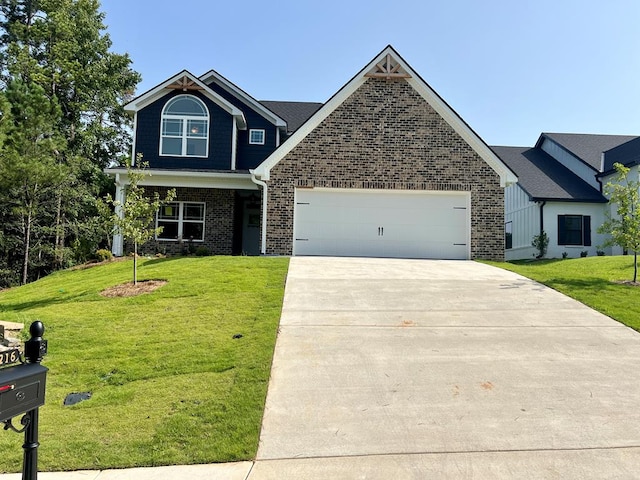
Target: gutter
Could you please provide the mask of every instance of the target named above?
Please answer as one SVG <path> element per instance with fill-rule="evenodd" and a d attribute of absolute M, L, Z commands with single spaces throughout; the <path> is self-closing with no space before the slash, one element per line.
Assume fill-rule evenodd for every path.
<path fill-rule="evenodd" d="M 250 170 L 251 177 L 251 181 L 263 189 L 262 202 L 262 211 L 261 234 L 261 246 L 260 251 L 262 255 L 266 254 L 267 214 L 267 200 L 268 186 L 266 182 L 258 179 L 254 171 L 255 170 Z"/>

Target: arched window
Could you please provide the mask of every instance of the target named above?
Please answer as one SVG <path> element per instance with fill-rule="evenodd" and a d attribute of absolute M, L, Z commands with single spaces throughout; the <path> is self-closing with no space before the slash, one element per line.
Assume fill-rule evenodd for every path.
<path fill-rule="evenodd" d="M 191 95 L 179 95 L 170 100 L 165 106 L 162 113 L 162 120 L 160 150 L 160 155 L 171 156 L 206 157 L 208 152 L 209 113 L 204 103 L 196 97 Z"/>

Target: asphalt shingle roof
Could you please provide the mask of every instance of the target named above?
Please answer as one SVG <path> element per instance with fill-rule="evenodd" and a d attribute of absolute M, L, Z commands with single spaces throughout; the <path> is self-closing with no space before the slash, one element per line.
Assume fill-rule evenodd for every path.
<path fill-rule="evenodd" d="M 316 102 L 302 102 L 280 101 L 260 101 L 260 103 L 287 122 L 287 133 L 290 134 L 294 132 L 324 104 Z"/>
<path fill-rule="evenodd" d="M 640 137 L 637 137 L 612 149 L 605 152 L 604 172 L 612 171 L 614 163 L 620 163 L 626 166 L 640 164 Z"/>
<path fill-rule="evenodd" d="M 498 156 L 518 177 L 518 183 L 529 195 L 533 201 L 548 200 L 580 202 L 607 202 L 601 193 L 554 159 L 549 155 L 540 149 L 527 147 L 514 147 L 492 146 L 493 150 Z"/>
<path fill-rule="evenodd" d="M 601 156 L 603 152 L 610 150 L 638 137 L 634 136 L 622 135 L 577 134 L 563 133 L 543 133 L 542 136 L 547 137 L 565 148 L 576 156 L 584 161 L 598 171 L 601 169 Z"/>

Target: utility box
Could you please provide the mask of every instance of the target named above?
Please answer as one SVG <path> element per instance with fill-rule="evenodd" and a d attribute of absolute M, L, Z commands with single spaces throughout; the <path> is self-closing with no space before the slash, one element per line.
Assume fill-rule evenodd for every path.
<path fill-rule="evenodd" d="M 45 400 L 45 388 L 47 368 L 38 363 L 28 363 L 6 368 L 0 370 L 0 423 L 39 407 L 43 405 Z"/>

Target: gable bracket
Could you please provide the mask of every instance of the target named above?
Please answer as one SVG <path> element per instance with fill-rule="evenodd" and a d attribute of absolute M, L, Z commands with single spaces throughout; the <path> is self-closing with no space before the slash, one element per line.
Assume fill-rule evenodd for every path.
<path fill-rule="evenodd" d="M 190 79 L 185 75 L 171 84 L 166 87 L 168 89 L 172 89 L 186 91 L 198 91 L 204 89 L 194 81 Z"/>
<path fill-rule="evenodd" d="M 393 64 L 391 55 L 387 54 L 384 60 L 376 64 L 376 70 L 365 74 L 365 77 L 374 78 L 383 78 L 387 80 L 402 79 L 412 77 L 406 72 L 400 70 L 401 66 L 399 62 Z"/>

